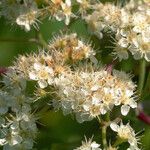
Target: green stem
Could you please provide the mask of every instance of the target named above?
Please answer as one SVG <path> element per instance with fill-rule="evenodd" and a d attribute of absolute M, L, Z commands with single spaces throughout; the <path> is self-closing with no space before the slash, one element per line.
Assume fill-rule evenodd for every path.
<path fill-rule="evenodd" d="M 146 62 L 143 58 L 140 63 L 140 67 L 139 70 L 140 68 L 139 77 L 138 90 L 140 96 L 142 99 L 142 93 L 144 85 L 145 78 L 146 68 Z"/>
<path fill-rule="evenodd" d="M 11 42 L 24 43 L 33 43 L 38 44 L 38 41 L 37 40 L 33 38 L 29 39 L 25 39 L 11 38 L 0 38 L 0 42 Z"/>
<path fill-rule="evenodd" d="M 103 125 L 102 128 L 102 138 L 103 148 L 106 149 L 107 149 L 107 138 L 106 136 L 107 132 L 106 134 L 107 130 L 107 126 L 105 125 Z"/>

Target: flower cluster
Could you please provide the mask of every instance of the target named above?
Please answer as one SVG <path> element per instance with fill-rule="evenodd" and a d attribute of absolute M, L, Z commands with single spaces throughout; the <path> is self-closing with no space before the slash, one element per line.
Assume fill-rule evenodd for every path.
<path fill-rule="evenodd" d="M 55 54 L 58 55 L 62 55 L 62 60 L 66 61 L 64 62 L 71 60 L 69 61 L 75 62 L 85 59 L 90 58 L 92 59 L 95 54 L 94 50 L 93 50 L 91 45 L 78 38 L 76 33 L 71 33 L 73 34 L 59 36 L 54 38 L 55 39 L 51 41 L 49 45 L 49 47 L 55 50 L 58 50 L 54 53 L 58 53 L 59 50 L 61 54 Z"/>
<path fill-rule="evenodd" d="M 4 86 L 2 90 L 0 92 L 0 103 L 1 101 L 0 108 L 0 129 L 1 127 L 0 134 L 0 145 L 1 145 L 5 146 L 2 148 L 9 150 L 18 150 L 22 149 L 23 150 L 32 149 L 34 141 L 35 138 L 37 133 L 36 120 L 32 113 L 31 107 L 32 99 L 27 97 L 25 94 L 26 85 L 26 81 L 23 77 L 19 76 L 18 75 L 14 69 L 9 69 L 7 73 L 8 74 L 3 77 L 3 82 Z"/>
<path fill-rule="evenodd" d="M 64 0 L 66 1 L 60 0 L 50 0 L 52 1 L 47 1 L 47 6 L 48 7 L 44 8 L 46 12 L 46 13 L 50 14 L 50 18 L 51 17 L 57 18 L 55 19 L 59 21 L 65 20 L 65 24 L 68 25 L 70 22 L 70 18 L 72 17 L 76 17 L 72 12 L 72 1 L 70 0 Z"/>
<path fill-rule="evenodd" d="M 29 31 L 31 29 L 31 25 L 32 25 L 36 28 L 38 28 L 37 21 L 38 23 L 38 21 L 37 17 L 39 16 L 38 9 L 36 3 L 32 0 L 23 0 L 25 1 L 17 0 L 19 1 L 13 0 L 2 0 L 1 2 L 0 9 L 1 7 L 0 16 L 3 16 L 9 20 L 12 24 L 16 23 L 18 25 L 22 27 L 27 31 Z"/>
<path fill-rule="evenodd" d="M 44 45 L 48 51 L 41 50 L 36 54 L 23 55 L 19 57 L 12 67 L 8 68 L 7 72 L 2 78 L 0 93 L 0 145 L 2 145 L 4 150 L 29 150 L 33 148 L 34 141 L 38 132 L 36 122 L 37 124 L 38 116 L 41 113 L 38 98 L 44 98 L 41 96 L 48 96 L 51 105 L 56 110 L 61 109 L 64 114 L 74 114 L 79 123 L 97 118 L 101 122 L 103 139 L 103 150 L 117 150 L 120 146 L 108 144 L 106 138 L 107 128 L 110 124 L 111 129 L 117 133 L 117 140 L 121 140 L 121 142 L 128 142 L 131 146 L 126 150 L 140 150 L 138 146 L 139 141 L 134 131 L 129 124 L 124 125 L 121 121 L 120 127 L 117 123 L 109 121 L 104 116 L 101 120 L 99 117 L 112 111 L 114 107 L 121 107 L 121 114 L 125 117 L 129 112 L 131 108 L 137 108 L 136 95 L 136 86 L 132 81 L 130 75 L 123 72 L 111 69 L 109 72 L 106 68 L 100 67 L 95 56 L 95 52 L 90 44 L 79 38 L 76 33 L 55 36 L 48 44 L 41 38 L 34 39 L 40 46 Z M 114 53 L 118 56 L 120 60 L 129 58 L 129 52 L 133 55 L 134 59 L 145 59 L 150 62 L 150 5 L 149 0 L 131 0 L 125 4 L 116 5 L 111 3 L 102 3 L 96 0 L 47 0 L 41 1 L 41 6 L 37 0 L 1 0 L 0 5 L 0 15 L 8 19 L 13 24 L 15 23 L 25 29 L 25 31 L 30 31 L 32 26 L 38 29 L 38 23 L 40 19 L 47 17 L 54 18 L 58 21 L 64 21 L 68 26 L 72 18 L 76 18 L 79 16 L 84 19 L 92 32 L 101 39 L 103 36 L 103 32 L 110 31 L 115 35 L 115 44 Z M 74 150 L 101 150 L 100 145 L 90 139 L 85 139 L 81 146 Z M 34 87 L 32 90 L 32 94 L 28 97 L 27 83 L 33 82 L 30 85 L 35 85 L 37 92 Z M 66 32 L 67 26 L 64 27 Z"/>
<path fill-rule="evenodd" d="M 47 17 L 51 19 L 51 18 L 55 18 L 58 21 L 64 21 L 66 25 L 69 25 L 71 18 L 77 18 L 81 13 L 82 17 L 86 15 L 88 10 L 91 9 L 92 4 L 96 4 L 96 0 L 93 1 L 89 0 L 78 0 L 74 1 L 68 0 L 46 0 L 42 2 L 42 7 L 38 5 L 38 1 L 30 0 L 2 0 L 0 4 L 0 16 L 3 16 L 13 24 L 15 23 L 20 26 L 24 28 L 26 31 L 30 31 L 32 24 L 36 29 L 40 28 L 38 27 L 38 23 L 40 23 L 43 18 Z M 75 6 L 78 5 L 79 7 L 77 11 L 78 12 L 73 12 L 73 7 Z"/>
<path fill-rule="evenodd" d="M 105 31 L 105 32 L 109 30 L 110 31 L 114 33 L 116 38 L 116 45 L 114 50 L 120 60 L 124 59 L 128 59 L 129 56 L 128 51 L 130 51 L 134 58 L 135 59 L 139 59 L 144 58 L 148 61 L 150 61 L 150 50 L 149 52 L 150 46 L 150 5 L 148 2 L 139 0 L 138 2 L 133 0 L 132 0 L 124 6 L 122 7 L 118 5 L 115 5 L 111 3 L 97 3 L 91 6 L 93 10 L 91 14 L 87 14 L 83 17 L 89 26 L 90 30 L 100 38 L 104 37 L 103 36 L 102 32 Z"/>
<path fill-rule="evenodd" d="M 15 69 L 22 74 L 27 79 L 34 80 L 38 82 L 40 88 L 45 88 L 49 85 L 53 85 L 54 84 L 54 80 L 59 74 L 63 74 L 71 71 L 70 65 L 81 60 L 89 58 L 94 58 L 95 53 L 91 46 L 89 44 L 85 44 L 82 40 L 78 39 L 76 34 L 69 34 L 71 35 L 59 36 L 56 38 L 48 45 L 50 49 L 47 53 L 43 51 L 36 55 L 20 56 L 17 61 L 14 65 Z"/>
<path fill-rule="evenodd" d="M 130 146 L 127 150 L 140 150 L 138 147 L 138 143 L 139 139 L 137 138 L 135 133 L 131 126 L 130 127 L 129 123 L 125 125 L 123 125 L 122 121 L 120 125 L 121 126 L 117 125 L 118 124 L 114 122 L 110 124 L 111 129 L 116 132 L 117 132 L 118 137 L 125 141 L 129 141 L 127 142 L 131 145 Z"/>
<path fill-rule="evenodd" d="M 116 31 L 117 28 L 120 23 L 121 13 L 121 12 L 120 8 L 110 3 L 102 4 L 104 3 L 97 3 L 94 5 L 92 5 L 92 10 L 94 11 L 90 14 L 87 14 L 87 15 L 83 17 L 89 26 L 90 30 L 100 38 L 104 37 L 103 36 L 102 31 L 105 30 L 111 29 L 112 31 Z"/>
<path fill-rule="evenodd" d="M 100 148 L 100 144 L 99 144 L 94 141 L 92 141 L 92 138 L 88 140 L 87 139 L 85 136 L 85 142 L 83 141 L 81 146 L 73 150 L 103 150 Z M 108 148 L 107 146 L 107 149 L 102 149 L 105 150 L 115 150 L 119 149 L 115 147 L 112 147 L 110 144 Z"/>
<path fill-rule="evenodd" d="M 135 7 L 133 12 L 129 4 L 123 9 L 125 13 L 124 14 L 124 21 L 119 27 L 117 31 L 116 36 L 117 41 L 115 50 L 117 53 L 120 59 L 127 59 L 128 57 L 128 51 L 130 51 L 135 59 L 141 59 L 143 58 L 147 60 L 145 61 L 150 61 L 150 5 L 145 3 L 144 4 L 140 4 Z"/>
<path fill-rule="evenodd" d="M 54 86 L 57 94 L 57 99 L 53 100 L 53 105 L 55 109 L 61 107 L 65 115 L 74 112 L 79 123 L 88 120 L 90 120 L 99 115 L 104 114 L 111 110 L 115 106 L 121 105 L 121 113 L 126 116 L 131 108 L 136 108 L 137 104 L 135 100 L 135 90 L 136 86 L 130 79 L 129 75 L 125 74 L 126 73 L 114 70 L 112 74 L 104 70 L 106 69 L 94 69 L 94 67 L 87 64 L 86 69 L 77 69 L 72 64 L 75 62 L 92 57 L 94 58 L 95 53 L 90 45 L 86 45 L 85 43 L 78 39 L 76 34 L 72 34 L 59 37 L 54 39 L 49 45 L 49 52 L 41 52 L 36 55 L 20 56 L 17 62 L 14 66 L 17 71 L 28 80 L 33 80 L 38 82 L 39 88 L 44 89 L 49 86 Z"/>
<path fill-rule="evenodd" d="M 87 140 L 85 137 L 85 142 L 82 142 L 82 145 L 79 147 L 73 150 L 103 150 L 99 147 L 101 146 L 94 141 L 92 141 L 92 139 Z"/>
<path fill-rule="evenodd" d="M 112 75 L 103 69 L 100 70 L 92 71 L 85 70 L 87 71 L 78 71 L 60 75 L 59 77 L 55 79 L 55 83 L 58 90 L 57 92 L 59 97 L 60 97 L 59 104 L 65 115 L 72 112 L 76 113 L 76 118 L 78 122 L 82 122 L 88 120 L 90 120 L 95 117 L 99 115 L 104 114 L 111 110 L 112 110 L 113 106 L 117 106 L 121 105 L 121 112 L 123 115 L 127 115 L 129 111 L 130 107 L 133 108 L 137 107 L 137 104 L 134 98 L 135 85 L 131 81 L 130 79 L 125 73 L 117 71 L 114 71 Z M 54 102 L 54 107 L 56 107 L 57 100 L 55 101 Z"/>

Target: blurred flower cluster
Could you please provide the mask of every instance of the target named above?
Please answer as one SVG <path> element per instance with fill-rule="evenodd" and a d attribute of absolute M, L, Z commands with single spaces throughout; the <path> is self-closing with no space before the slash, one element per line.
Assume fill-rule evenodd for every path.
<path fill-rule="evenodd" d="M 130 51 L 134 58 L 135 59 L 140 59 L 144 58 L 148 61 L 150 61 L 150 5 L 149 1 L 136 0 L 132 0 L 124 6 L 112 4 L 113 3 L 100 3 L 93 5 L 92 6 L 92 13 L 87 15 L 83 17 L 89 26 L 90 30 L 101 39 L 103 36 L 103 32 L 110 32 L 114 34 L 115 34 L 115 45 L 114 52 L 120 60 L 124 59 L 128 59 Z"/>
<path fill-rule="evenodd" d="M 26 80 L 15 72 L 16 71 L 10 68 L 7 73 L 4 77 L 2 82 L 4 85 L 2 89 L 0 91 L 0 128 L 1 128 L 0 133 L 0 145 L 4 145 L 4 149 L 10 150 L 31 149 L 33 146 L 34 140 L 37 134 L 36 118 L 32 112 L 31 107 L 31 105 L 33 101 L 31 98 L 27 97 L 25 93 L 26 85 Z"/>

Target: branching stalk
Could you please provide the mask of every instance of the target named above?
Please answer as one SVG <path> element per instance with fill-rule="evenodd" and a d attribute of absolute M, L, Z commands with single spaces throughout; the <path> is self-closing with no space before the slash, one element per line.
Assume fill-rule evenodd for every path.
<path fill-rule="evenodd" d="M 106 149 L 107 149 L 107 135 L 106 137 L 107 133 L 107 127 L 108 126 L 104 125 L 102 127 L 102 138 L 103 148 Z"/>
<path fill-rule="evenodd" d="M 143 58 L 140 63 L 140 67 L 139 70 L 140 68 L 139 77 L 138 90 L 140 97 L 142 98 L 143 89 L 144 85 L 145 78 L 146 68 L 146 62 Z"/>

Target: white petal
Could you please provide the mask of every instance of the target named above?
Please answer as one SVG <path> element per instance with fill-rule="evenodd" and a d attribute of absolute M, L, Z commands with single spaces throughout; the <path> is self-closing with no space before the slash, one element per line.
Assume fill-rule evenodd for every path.
<path fill-rule="evenodd" d="M 102 115 L 103 113 L 103 115 L 106 114 L 107 111 L 106 110 L 104 107 L 101 107 L 100 111 Z"/>
<path fill-rule="evenodd" d="M 66 15 L 65 24 L 68 25 L 69 25 L 70 21 L 70 16 L 68 15 Z"/>
<path fill-rule="evenodd" d="M 127 48 L 129 44 L 127 40 L 128 39 L 122 38 L 121 38 L 118 43 L 121 47 L 126 48 Z"/>
<path fill-rule="evenodd" d="M 26 31 L 30 31 L 31 28 L 29 24 L 25 24 L 25 29 Z"/>
<path fill-rule="evenodd" d="M 92 148 L 99 148 L 100 145 L 95 142 L 92 142 L 91 145 Z"/>
<path fill-rule="evenodd" d="M 71 5 L 71 0 L 66 0 L 65 3 L 68 4 L 66 5 L 70 7 Z"/>
<path fill-rule="evenodd" d="M 126 90 L 126 94 L 129 98 L 130 97 L 134 94 L 132 90 Z"/>
<path fill-rule="evenodd" d="M 77 0 L 78 3 L 82 3 L 84 1 L 80 0 Z"/>
<path fill-rule="evenodd" d="M 47 67 L 45 68 L 48 73 L 53 74 L 54 74 L 54 72 L 53 68 L 49 67 Z"/>
<path fill-rule="evenodd" d="M 131 100 L 129 103 L 129 104 L 131 107 L 132 108 L 136 108 L 137 106 L 137 104 L 135 100 Z"/>
<path fill-rule="evenodd" d="M 110 127 L 113 131 L 118 132 L 118 130 L 119 126 L 114 122 L 110 124 Z"/>
<path fill-rule="evenodd" d="M 89 106 L 87 105 L 83 105 L 83 109 L 86 111 L 89 111 Z"/>
<path fill-rule="evenodd" d="M 122 105 L 121 108 L 121 114 L 125 116 L 127 115 L 130 109 L 131 108 L 127 105 Z"/>
<path fill-rule="evenodd" d="M 20 135 L 14 135 L 16 136 L 12 137 L 11 142 L 12 145 L 14 145 L 18 144 L 22 142 L 22 137 L 18 136 Z"/>
<path fill-rule="evenodd" d="M 41 70 L 42 66 L 42 64 L 40 63 L 34 63 L 34 65 L 33 65 L 35 70 L 37 71 Z"/>
<path fill-rule="evenodd" d="M 51 85 L 55 82 L 54 81 L 52 78 L 48 78 L 48 84 Z"/>
<path fill-rule="evenodd" d="M 42 87 L 42 89 L 47 87 L 48 85 L 46 81 L 45 80 L 41 80 L 39 81 L 38 82 L 38 83 L 40 87 L 41 89 Z"/>
<path fill-rule="evenodd" d="M 32 80 L 38 80 L 37 75 L 36 77 L 36 73 L 32 72 L 29 72 L 29 78 Z"/>
<path fill-rule="evenodd" d="M 0 139 L 0 145 L 5 145 L 6 143 L 6 139 L 4 138 L 2 139 Z"/>
<path fill-rule="evenodd" d="M 100 104 L 100 99 L 96 97 L 93 96 L 92 99 L 92 104 L 96 105 Z"/>
<path fill-rule="evenodd" d="M 56 16 L 55 15 L 56 20 L 61 21 L 64 19 L 64 16 L 62 12 L 58 12 Z"/>
<path fill-rule="evenodd" d="M 91 88 L 92 91 L 97 91 L 99 88 L 99 86 L 97 85 L 95 85 L 92 87 Z"/>

